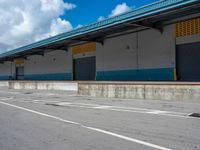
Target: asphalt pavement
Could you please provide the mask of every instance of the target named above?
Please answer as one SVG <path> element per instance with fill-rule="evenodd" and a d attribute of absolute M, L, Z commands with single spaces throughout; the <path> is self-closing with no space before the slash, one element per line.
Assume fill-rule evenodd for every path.
<path fill-rule="evenodd" d="M 200 101 L 189 100 L 179 101 L 148 100 L 128 99 L 94 98 L 95 97 L 77 96 L 74 92 L 56 91 L 19 90 L 12 90 L 4 87 L 0 87 L 0 150 L 152 150 L 156 149 L 161 150 L 200 150 L 200 117 L 190 117 L 194 113 L 200 113 Z"/>

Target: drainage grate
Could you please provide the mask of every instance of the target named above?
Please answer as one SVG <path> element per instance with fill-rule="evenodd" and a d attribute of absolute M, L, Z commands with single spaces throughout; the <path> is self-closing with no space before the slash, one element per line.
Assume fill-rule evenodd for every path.
<path fill-rule="evenodd" d="M 200 118 L 200 113 L 193 113 L 188 115 L 191 117 L 195 117 Z"/>

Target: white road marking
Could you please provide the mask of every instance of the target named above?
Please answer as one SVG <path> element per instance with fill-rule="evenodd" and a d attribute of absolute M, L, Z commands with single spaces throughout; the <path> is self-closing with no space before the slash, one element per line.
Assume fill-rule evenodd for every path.
<path fill-rule="evenodd" d="M 6 93 L 13 94 L 21 94 L 21 92 L 16 92 L 6 91 Z M 5 91 L 0 91 L 1 93 L 5 93 Z"/>
<path fill-rule="evenodd" d="M 156 145 L 151 143 L 147 143 L 147 142 L 135 139 L 125 136 L 121 135 L 111 132 L 103 130 L 97 128 L 87 127 L 85 125 L 85 128 L 87 128 L 91 130 L 97 131 L 98 132 L 103 133 L 117 137 L 122 139 L 136 143 L 150 147 L 155 148 L 153 149 L 167 150 L 171 150 L 171 149 Z"/>
<path fill-rule="evenodd" d="M 93 107 L 96 109 L 103 109 L 112 108 L 114 106 L 107 106 L 101 105 L 103 106 Z"/>
<path fill-rule="evenodd" d="M 67 123 L 79 125 L 80 124 L 72 121 L 65 120 L 61 118 L 54 116 L 43 113 L 29 109 L 15 105 L 0 101 L 0 103 L 5 105 L 13 107 L 19 109 L 29 112 L 43 116 L 54 119 Z"/>
<path fill-rule="evenodd" d="M 35 114 L 39 115 L 53 119 L 66 123 L 82 126 L 80 127 L 87 129 L 101 133 L 112 136 L 128 141 L 139 144 L 156 149 L 161 150 L 173 150 L 162 146 L 161 146 L 147 142 L 140 140 L 129 137 L 115 133 L 104 130 L 97 128 L 86 126 L 80 123 L 71 121 L 69 120 L 62 119 L 62 118 L 51 115 L 44 113 L 33 110 L 23 107 L 22 107 L 15 105 L 0 101 L 0 104 L 6 105 L 12 107 L 29 112 Z"/>
<path fill-rule="evenodd" d="M 13 99 L 13 97 L 4 97 L 6 98 L 1 98 L 2 101 L 8 101 Z"/>
<path fill-rule="evenodd" d="M 58 106 L 65 106 L 81 108 L 93 109 L 106 110 L 110 111 L 125 112 L 138 113 L 147 114 L 158 115 L 171 117 L 175 117 L 188 118 L 188 113 L 174 112 L 170 111 L 166 111 L 151 109 L 142 108 L 134 107 L 116 106 L 95 104 L 81 103 L 64 102 L 56 101 L 38 100 L 28 99 L 24 98 L 24 100 L 22 97 L 23 101 L 16 100 L 14 101 L 21 102 L 28 102 L 35 103 L 50 104 L 54 104 Z M 3 100 L 13 100 L 13 98 L 3 98 L 5 99 L 0 99 Z"/>
<path fill-rule="evenodd" d="M 62 106 L 66 105 L 70 105 L 72 103 L 66 102 L 60 102 L 62 103 L 57 103 L 57 105 Z"/>
<path fill-rule="evenodd" d="M 147 114 L 158 115 L 174 117 L 188 117 L 186 113 L 174 112 L 169 111 L 165 111 L 150 109 L 141 108 L 133 107 L 127 107 L 113 106 L 109 105 L 111 106 L 104 105 L 90 104 L 79 103 L 75 103 L 61 102 L 62 103 L 57 103 L 58 106 L 62 106 L 77 107 L 81 108 L 98 109 L 112 111 L 125 112 L 140 113 Z"/>
<path fill-rule="evenodd" d="M 155 111 L 151 111 L 146 113 L 155 114 L 159 114 L 168 113 L 166 111 L 162 111 L 159 110 Z"/>

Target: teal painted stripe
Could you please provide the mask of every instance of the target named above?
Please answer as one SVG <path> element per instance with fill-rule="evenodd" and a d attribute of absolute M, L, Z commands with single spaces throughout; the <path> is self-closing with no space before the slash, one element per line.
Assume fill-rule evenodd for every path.
<path fill-rule="evenodd" d="M 72 74 L 70 73 L 56 73 L 52 74 L 39 74 L 25 75 L 24 78 L 26 80 L 72 80 Z"/>
<path fill-rule="evenodd" d="M 0 80 L 10 80 L 12 78 L 9 76 L 0 76 Z"/>
<path fill-rule="evenodd" d="M 174 79 L 174 68 L 161 68 L 157 69 L 149 69 L 133 70 L 129 70 L 111 71 L 98 71 L 97 73 L 96 80 L 113 81 L 173 81 Z"/>

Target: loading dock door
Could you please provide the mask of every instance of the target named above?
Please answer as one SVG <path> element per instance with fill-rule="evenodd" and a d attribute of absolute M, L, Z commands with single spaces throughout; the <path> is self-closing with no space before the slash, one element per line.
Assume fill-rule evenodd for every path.
<path fill-rule="evenodd" d="M 194 43 L 179 45 L 178 44 L 176 52 L 177 68 L 177 72 L 178 80 L 185 81 L 200 81 L 200 42 L 196 43 Z"/>
<path fill-rule="evenodd" d="M 16 67 L 16 80 L 24 80 L 24 67 Z"/>
<path fill-rule="evenodd" d="M 94 55 L 93 57 L 89 57 L 74 59 L 73 65 L 74 71 L 74 80 L 95 80 L 96 64 L 96 58 Z"/>

